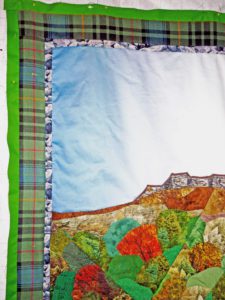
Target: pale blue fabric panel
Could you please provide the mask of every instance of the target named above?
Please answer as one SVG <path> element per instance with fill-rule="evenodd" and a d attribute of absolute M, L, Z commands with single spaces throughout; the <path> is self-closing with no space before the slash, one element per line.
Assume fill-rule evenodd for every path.
<path fill-rule="evenodd" d="M 224 173 L 225 165 L 225 138 L 221 139 L 225 125 L 224 93 L 225 89 L 221 82 L 225 82 L 224 56 L 219 55 L 172 53 L 153 53 L 120 49 L 113 49 L 85 47 L 71 47 L 67 48 L 58 48 L 53 51 L 53 210 L 59 212 L 94 210 L 124 203 L 131 201 L 143 191 L 147 184 L 162 184 L 172 172 L 188 172 L 193 175 L 209 175 L 213 173 Z M 215 80 L 220 76 L 220 81 Z"/>

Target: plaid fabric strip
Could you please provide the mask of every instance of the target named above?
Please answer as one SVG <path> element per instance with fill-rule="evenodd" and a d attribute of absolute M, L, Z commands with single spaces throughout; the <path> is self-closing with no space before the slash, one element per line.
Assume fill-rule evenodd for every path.
<path fill-rule="evenodd" d="M 18 251 L 18 299 L 42 299 L 43 273 L 43 226 L 44 220 L 43 207 L 45 191 L 45 170 L 43 162 L 45 158 L 44 153 L 43 144 L 45 136 L 44 131 L 44 84 L 43 80 L 44 76 L 44 66 L 42 62 L 44 54 L 43 43 L 39 40 L 36 24 L 37 15 L 32 14 L 32 24 L 30 24 L 30 39 L 21 39 L 20 42 L 20 136 L 20 193 L 19 216 Z"/>
<path fill-rule="evenodd" d="M 18 299 L 42 299 L 43 283 L 43 265 L 45 198 L 45 107 L 44 74 L 44 42 L 53 39 L 95 39 L 155 45 L 210 46 L 225 46 L 225 24 L 209 22 L 208 23 L 168 22 L 121 19 L 103 16 L 76 16 L 48 15 L 29 12 L 20 12 L 19 24 L 20 28 L 20 201 L 18 239 Z"/>
<path fill-rule="evenodd" d="M 70 15 L 65 16 L 59 15 L 49 15 L 35 14 L 35 24 L 33 23 L 31 13 L 27 12 L 21 12 L 20 27 L 21 36 L 32 37 L 32 26 L 36 27 L 36 41 L 43 41 L 43 39 L 55 39 L 59 38 L 76 39 L 85 39 L 108 40 L 133 43 L 131 42 L 155 45 L 161 45 L 204 46 L 225 46 L 225 37 L 224 32 L 225 28 L 225 24 L 212 22 L 168 22 L 152 21 L 138 20 L 120 19 L 112 17 L 95 15 L 88 16 Z"/>

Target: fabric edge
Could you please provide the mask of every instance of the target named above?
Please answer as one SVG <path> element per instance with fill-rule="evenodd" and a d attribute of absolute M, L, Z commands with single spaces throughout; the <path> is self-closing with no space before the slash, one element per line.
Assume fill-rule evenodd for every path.
<path fill-rule="evenodd" d="M 174 21 L 187 22 L 185 21 L 194 22 L 209 22 L 207 21 L 225 23 L 225 13 L 218 12 L 206 10 L 170 10 L 162 9 L 144 10 L 132 8 L 113 7 L 97 4 L 76 4 L 60 3 L 48 4 L 41 2 L 29 0 L 23 0 L 19 1 L 13 0 L 5 0 L 4 6 L 5 10 L 25 10 L 37 12 L 41 13 L 85 15 L 103 15 L 121 18 L 150 20 L 157 21 Z"/>
<path fill-rule="evenodd" d="M 17 256 L 18 222 L 19 196 L 19 40 L 18 17 L 18 13 L 15 11 L 7 11 L 7 55 L 9 59 L 7 61 L 7 96 L 8 118 L 8 144 L 10 156 L 8 169 L 9 187 L 9 200 L 10 222 L 10 227 L 8 243 L 7 272 L 6 299 L 15 300 L 17 299 Z"/>

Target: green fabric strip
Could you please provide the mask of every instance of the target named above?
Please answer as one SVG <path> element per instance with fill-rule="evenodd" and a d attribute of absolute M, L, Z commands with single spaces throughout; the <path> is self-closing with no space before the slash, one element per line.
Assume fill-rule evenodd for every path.
<path fill-rule="evenodd" d="M 187 22 L 185 21 L 202 22 L 211 21 L 225 23 L 225 13 L 220 13 L 212 11 L 208 11 L 180 10 L 141 10 L 130 8 L 109 7 L 102 5 L 92 4 L 94 5 L 82 5 L 59 3 L 51 4 L 47 4 L 30 0 L 5 0 L 5 10 L 25 10 L 38 12 L 45 13 L 62 14 L 87 15 L 94 15 L 92 14 L 111 16 L 120 18 L 139 19 L 159 21 L 174 21 Z"/>
<path fill-rule="evenodd" d="M 6 300 L 17 300 L 17 251 L 18 229 L 18 218 L 19 196 L 19 40 L 18 17 L 18 13 L 15 11 L 7 11 L 7 53 L 8 57 L 7 74 L 7 94 L 8 116 L 8 143 L 10 154 L 8 173 L 9 181 L 9 199 L 10 221 L 10 231 L 8 245 L 7 279 Z"/>

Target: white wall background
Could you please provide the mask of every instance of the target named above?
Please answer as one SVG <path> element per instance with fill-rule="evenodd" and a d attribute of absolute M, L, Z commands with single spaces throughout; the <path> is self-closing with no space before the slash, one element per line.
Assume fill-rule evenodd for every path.
<path fill-rule="evenodd" d="M 0 60 L 0 299 L 3 300 L 5 299 L 6 270 L 7 247 L 9 224 L 8 199 L 8 179 L 7 175 L 8 161 L 9 156 L 8 152 L 7 139 L 7 117 L 6 94 L 6 15 L 3 9 L 3 0 L 0 0 Z"/>

